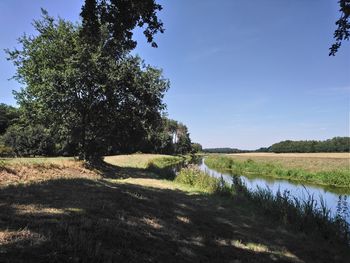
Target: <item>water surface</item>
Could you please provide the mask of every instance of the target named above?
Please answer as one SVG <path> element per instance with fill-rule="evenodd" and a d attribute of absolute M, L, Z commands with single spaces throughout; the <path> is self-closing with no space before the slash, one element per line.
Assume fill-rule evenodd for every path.
<path fill-rule="evenodd" d="M 279 191 L 283 193 L 285 191 L 289 191 L 291 195 L 301 200 L 307 200 L 310 195 L 317 201 L 317 205 L 319 207 L 322 199 L 326 205 L 330 210 L 333 216 L 336 214 L 338 206 L 339 200 L 350 201 L 350 188 L 344 188 L 325 186 L 306 184 L 295 181 L 286 180 L 260 176 L 247 176 L 237 175 L 228 170 L 222 171 L 209 168 L 204 162 L 204 157 L 199 165 L 201 170 L 216 178 L 223 178 L 227 183 L 232 184 L 232 176 L 240 176 L 240 177 L 250 191 L 254 191 L 260 188 L 269 188 L 274 195 Z M 344 215 L 350 224 L 350 214 Z M 350 210 L 350 206 L 349 202 L 345 202 L 345 206 Z"/>

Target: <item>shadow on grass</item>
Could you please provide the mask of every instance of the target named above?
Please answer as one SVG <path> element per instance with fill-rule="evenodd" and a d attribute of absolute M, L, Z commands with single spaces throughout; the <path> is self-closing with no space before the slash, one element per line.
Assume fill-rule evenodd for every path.
<path fill-rule="evenodd" d="M 273 262 L 348 262 L 344 254 L 336 255 L 327 249 L 327 244 L 317 243 L 302 236 L 291 234 L 267 221 L 251 210 L 249 204 L 242 200 L 231 200 L 201 195 L 189 195 L 182 191 L 139 186 L 139 185 L 111 183 L 107 180 L 71 179 L 56 179 L 37 184 L 10 186 L 0 189 L 0 262 Z M 132 177 L 153 178 L 154 174 L 142 169 L 116 167 L 106 164 L 100 170 L 106 178 L 121 178 Z"/>
<path fill-rule="evenodd" d="M 104 161 L 89 167 L 88 168 L 95 170 L 105 178 L 114 179 L 140 178 L 159 179 L 163 179 L 172 180 L 176 177 L 176 172 L 183 166 L 183 162 L 166 167 L 161 168 L 152 163 L 148 164 L 147 168 L 143 169 L 142 168 L 126 167 L 120 167 Z"/>

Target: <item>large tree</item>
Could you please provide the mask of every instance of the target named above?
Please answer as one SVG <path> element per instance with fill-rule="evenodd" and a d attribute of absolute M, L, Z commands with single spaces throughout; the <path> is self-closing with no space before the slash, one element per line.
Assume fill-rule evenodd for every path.
<path fill-rule="evenodd" d="M 23 49 L 8 51 L 9 57 L 17 67 L 16 77 L 24 86 L 21 91 L 16 93 L 16 98 L 24 113 L 24 121 L 39 124 L 50 129 L 55 136 L 66 141 L 70 145 L 77 145 L 79 156 L 83 159 L 91 161 L 97 159 L 104 154 L 114 145 L 118 145 L 117 140 L 124 140 L 123 135 L 133 135 L 134 140 L 141 140 L 159 123 L 161 110 L 165 107 L 162 101 L 163 96 L 168 87 L 168 81 L 163 78 L 160 70 L 144 65 L 139 58 L 132 57 L 127 53 L 137 44 L 132 39 L 131 29 L 148 24 L 145 30 L 147 40 L 153 43 L 153 35 L 158 31 L 163 31 L 162 24 L 157 20 L 155 12 L 161 8 L 152 1 L 104 1 L 86 0 L 81 13 L 83 20 L 82 25 L 78 26 L 61 19 L 56 20 L 43 11 L 43 19 L 34 22 L 34 26 L 38 34 L 34 36 L 24 36 L 19 39 Z"/>

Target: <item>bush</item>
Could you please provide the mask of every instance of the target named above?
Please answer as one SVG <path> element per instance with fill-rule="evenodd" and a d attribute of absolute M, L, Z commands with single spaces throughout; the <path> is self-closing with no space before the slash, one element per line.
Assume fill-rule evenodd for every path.
<path fill-rule="evenodd" d="M 4 145 L 0 145 L 0 157 L 14 157 L 15 155 L 13 149 L 10 147 L 8 147 Z"/>
<path fill-rule="evenodd" d="M 7 132 L 3 135 L 4 144 L 8 147 L 12 148 L 15 155 L 20 156 L 51 156 L 55 154 L 55 145 L 51 135 L 49 131 L 40 125 L 26 127 L 22 127 L 17 125 L 13 125 L 8 128 Z"/>

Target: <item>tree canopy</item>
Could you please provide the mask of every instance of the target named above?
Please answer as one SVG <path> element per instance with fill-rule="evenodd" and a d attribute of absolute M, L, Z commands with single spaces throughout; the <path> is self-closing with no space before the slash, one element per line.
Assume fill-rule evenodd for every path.
<path fill-rule="evenodd" d="M 16 79 L 25 85 L 20 91 L 15 93 L 17 101 L 23 112 L 26 125 L 31 124 L 42 125 L 50 129 L 59 140 L 66 140 L 68 144 L 77 144 L 79 156 L 83 159 L 94 159 L 107 153 L 110 147 L 120 145 L 119 141 L 140 141 L 161 123 L 161 112 L 166 108 L 162 100 L 169 86 L 169 82 L 163 78 L 161 70 L 145 65 L 140 58 L 129 55 L 118 57 L 103 49 L 109 38 L 109 34 L 105 33 L 105 28 L 101 27 L 100 41 L 88 43 L 89 34 L 84 32 L 84 25 L 88 28 L 89 22 L 79 26 L 61 19 L 56 20 L 43 11 L 43 19 L 34 22 L 34 27 L 39 34 L 35 36 L 24 36 L 20 38 L 21 50 L 8 51 L 9 57 L 17 67 Z"/>
<path fill-rule="evenodd" d="M 53 155 L 76 155 L 91 162 L 98 160 L 105 154 L 128 153 L 137 151 L 176 154 L 183 154 L 193 151 L 188 129 L 184 124 L 164 117 L 166 106 L 162 100 L 169 87 L 169 81 L 163 77 L 162 70 L 145 64 L 140 57 L 130 55 L 130 51 L 137 46 L 132 33 L 134 28 L 141 27 L 148 42 L 155 48 L 154 34 L 165 31 L 156 13 L 163 8 L 153 0 L 86 0 L 81 12 L 82 24 L 75 24 L 66 20 L 53 18 L 43 9 L 41 20 L 35 20 L 33 24 L 37 34 L 32 36 L 24 35 L 19 38 L 21 49 L 7 50 L 9 60 L 13 62 L 17 69 L 15 77 L 23 86 L 21 90 L 15 93 L 15 97 L 20 107 L 20 118 L 11 127 L 7 119 L 8 113 L 0 115 L 3 135 L 2 141 L 18 156 Z M 197 150 L 199 145 L 194 145 Z"/>

